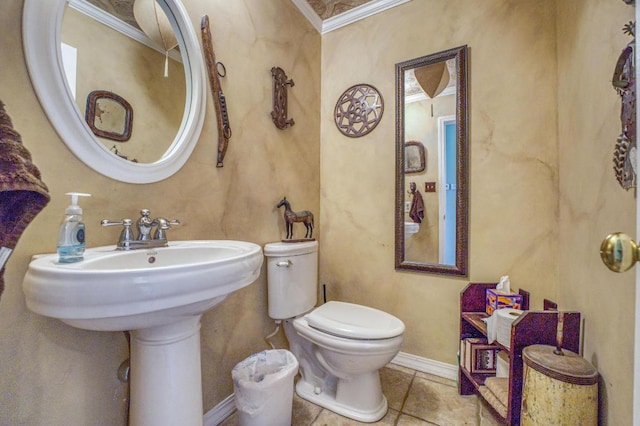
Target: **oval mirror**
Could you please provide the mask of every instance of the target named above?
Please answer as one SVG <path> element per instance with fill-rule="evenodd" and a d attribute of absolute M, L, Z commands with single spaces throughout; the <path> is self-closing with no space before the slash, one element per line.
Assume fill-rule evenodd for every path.
<path fill-rule="evenodd" d="M 185 8 L 179 0 L 156 0 L 166 15 L 176 36 L 183 71 L 174 65 L 169 68 L 169 74 L 177 76 L 179 83 L 171 82 L 172 90 L 177 86 L 182 95 L 168 99 L 169 95 L 150 100 L 133 95 L 127 99 L 132 109 L 133 131 L 130 142 L 123 143 L 97 137 L 85 118 L 85 90 L 77 92 L 78 102 L 74 100 L 75 87 L 70 87 L 67 80 L 61 47 L 62 43 L 63 22 L 70 20 L 66 0 L 25 0 L 23 14 L 23 41 L 27 66 L 35 91 L 44 110 L 52 124 L 69 149 L 82 161 L 97 172 L 120 181 L 139 184 L 155 182 L 165 179 L 177 172 L 186 162 L 194 148 L 200 134 L 204 118 L 206 97 L 206 82 L 204 65 L 197 37 Z M 140 106 L 139 112 L 147 110 L 150 103 L 159 105 L 159 112 L 155 113 L 158 120 L 163 120 L 173 126 L 174 138 L 160 143 L 148 125 L 136 126 L 136 107 Z M 160 73 L 162 78 L 163 70 L 148 66 L 146 59 L 141 59 L 141 73 Z M 92 87 L 90 91 L 99 90 L 120 91 L 111 87 Z M 91 51 L 91 55 L 109 54 L 98 47 Z M 113 57 L 113 68 L 117 71 L 123 65 Z M 79 62 L 88 52 L 77 50 Z M 177 112 L 167 112 L 175 108 L 176 103 L 179 107 Z M 134 148 L 134 136 L 139 144 Z M 96 120 L 94 115 L 86 119 Z M 122 92 L 116 95 L 126 97 Z M 137 54 L 133 57 L 143 58 Z"/>
<path fill-rule="evenodd" d="M 395 264 L 397 270 L 410 270 L 449 275 L 467 276 L 468 256 L 468 188 L 467 91 L 466 46 L 456 48 L 413 59 L 396 64 L 396 190 L 395 223 Z"/>

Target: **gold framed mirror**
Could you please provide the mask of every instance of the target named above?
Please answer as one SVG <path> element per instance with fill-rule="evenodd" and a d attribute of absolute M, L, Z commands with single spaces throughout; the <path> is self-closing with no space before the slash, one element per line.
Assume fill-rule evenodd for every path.
<path fill-rule="evenodd" d="M 395 214 L 395 270 L 406 270 L 448 275 L 467 276 L 468 262 L 468 120 L 467 97 L 467 46 L 462 46 L 396 64 L 396 191 Z M 417 173 L 406 174 L 406 143 L 418 139 L 431 155 L 427 156 L 425 169 Z"/>

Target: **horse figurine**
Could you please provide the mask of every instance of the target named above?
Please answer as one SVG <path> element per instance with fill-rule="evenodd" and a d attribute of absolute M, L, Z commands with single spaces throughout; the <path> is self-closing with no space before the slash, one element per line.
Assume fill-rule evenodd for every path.
<path fill-rule="evenodd" d="M 296 222 L 303 222 L 306 228 L 305 239 L 312 239 L 314 224 L 314 220 L 313 213 L 308 210 L 296 212 L 292 211 L 290 204 L 285 197 L 277 204 L 276 208 L 285 207 L 284 217 L 286 228 L 286 239 L 291 239 L 293 235 L 293 224 Z"/>

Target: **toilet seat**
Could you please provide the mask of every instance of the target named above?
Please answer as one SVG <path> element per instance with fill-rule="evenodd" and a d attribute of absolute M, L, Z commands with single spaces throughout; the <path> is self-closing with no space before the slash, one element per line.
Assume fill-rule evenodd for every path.
<path fill-rule="evenodd" d="M 349 339 L 366 340 L 387 339 L 403 335 L 405 327 L 403 322 L 394 316 L 387 313 L 370 307 L 344 302 L 330 301 L 315 309 L 305 316 L 309 326 L 325 333 Z"/>

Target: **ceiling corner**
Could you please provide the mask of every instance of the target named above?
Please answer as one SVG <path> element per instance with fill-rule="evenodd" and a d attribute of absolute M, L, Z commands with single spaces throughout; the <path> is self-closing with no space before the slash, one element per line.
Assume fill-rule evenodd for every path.
<path fill-rule="evenodd" d="M 291 0 L 292 2 L 312 25 L 318 32 L 322 34 L 322 27 L 323 23 L 322 20 L 313 9 L 306 0 Z"/>
<path fill-rule="evenodd" d="M 408 2 L 412 0 L 371 0 L 361 5 L 347 11 L 331 17 L 323 21 L 313 9 L 310 5 L 307 0 L 291 0 L 294 4 L 321 35 L 376 14 Z"/>

